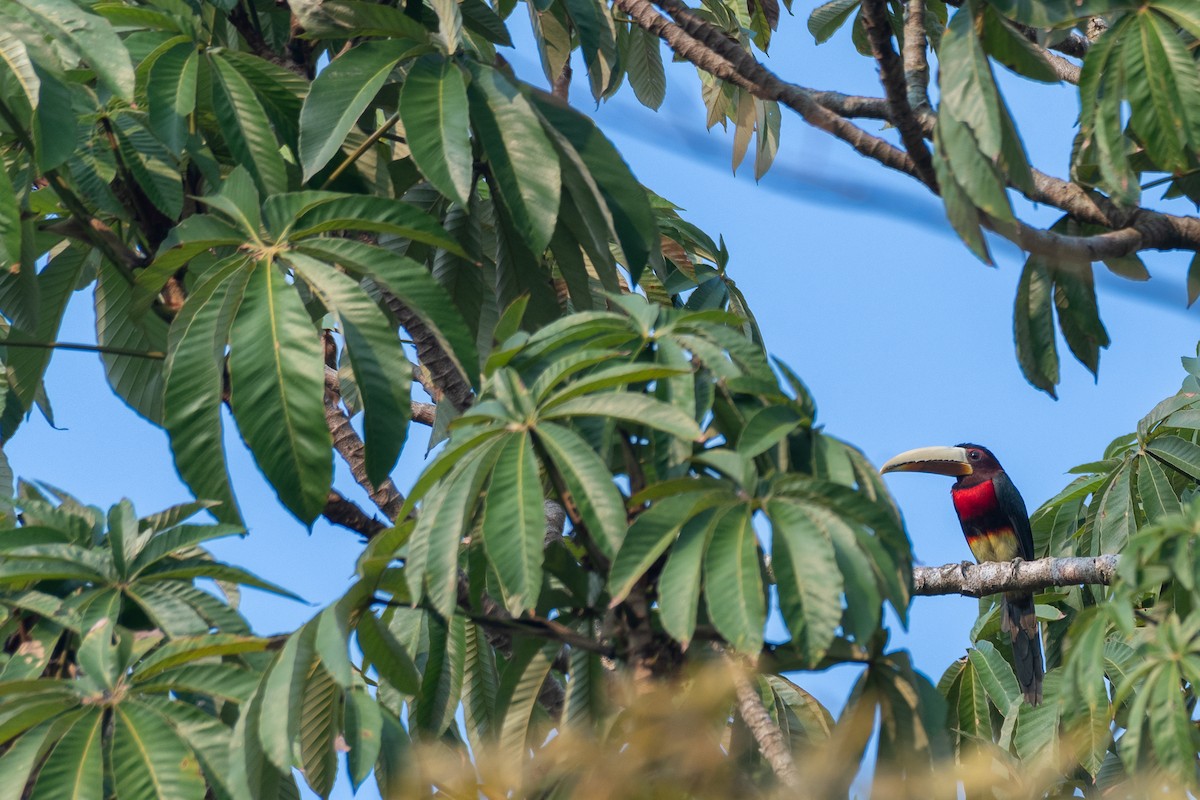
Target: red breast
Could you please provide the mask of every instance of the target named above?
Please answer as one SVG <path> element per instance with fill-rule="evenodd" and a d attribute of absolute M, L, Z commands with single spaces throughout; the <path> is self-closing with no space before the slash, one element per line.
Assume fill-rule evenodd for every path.
<path fill-rule="evenodd" d="M 992 480 L 986 480 L 972 487 L 960 489 L 952 489 L 952 500 L 959 518 L 963 520 L 973 519 L 988 513 L 996 509 L 998 505 Z"/>

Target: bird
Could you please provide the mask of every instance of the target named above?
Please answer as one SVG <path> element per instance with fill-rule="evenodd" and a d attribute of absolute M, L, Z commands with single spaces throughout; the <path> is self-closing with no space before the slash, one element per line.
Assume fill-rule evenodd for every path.
<path fill-rule="evenodd" d="M 985 447 L 969 442 L 952 447 L 940 446 L 912 449 L 889 459 L 880 469 L 881 474 L 892 472 L 921 472 L 945 475 L 957 478 L 951 489 L 952 501 L 969 548 L 978 562 L 1033 560 L 1033 538 L 1026 506 L 1019 492 L 992 452 Z M 1041 702 L 1043 674 L 1042 647 L 1032 592 L 1006 592 L 1001 600 L 1002 630 L 1010 634 L 1016 676 L 1025 700 L 1035 707 Z"/>

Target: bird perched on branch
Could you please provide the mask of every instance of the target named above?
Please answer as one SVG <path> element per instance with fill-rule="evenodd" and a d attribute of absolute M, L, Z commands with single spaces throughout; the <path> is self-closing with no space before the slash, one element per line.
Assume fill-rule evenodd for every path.
<path fill-rule="evenodd" d="M 946 475 L 957 478 L 951 490 L 953 504 L 969 547 L 978 562 L 994 561 L 1033 560 L 1033 540 L 1028 514 L 1022 497 L 993 454 L 983 446 L 967 443 L 952 447 L 924 447 L 905 452 L 887 461 L 881 469 L 881 473 L 908 471 Z M 1043 671 L 1041 642 L 1032 593 L 1007 592 L 1001 601 L 1002 629 L 1010 634 L 1016 675 L 1025 699 L 1034 706 L 1041 702 Z"/>

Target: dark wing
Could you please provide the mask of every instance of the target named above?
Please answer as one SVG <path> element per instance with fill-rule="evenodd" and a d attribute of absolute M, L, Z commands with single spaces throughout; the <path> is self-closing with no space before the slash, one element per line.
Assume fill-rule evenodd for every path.
<path fill-rule="evenodd" d="M 1026 506 L 1020 494 L 1005 472 L 1001 472 L 992 479 L 996 498 L 1001 511 L 1008 519 L 1018 539 L 1021 558 L 1027 560 L 1034 559 L 1034 549 L 1032 533 Z"/>

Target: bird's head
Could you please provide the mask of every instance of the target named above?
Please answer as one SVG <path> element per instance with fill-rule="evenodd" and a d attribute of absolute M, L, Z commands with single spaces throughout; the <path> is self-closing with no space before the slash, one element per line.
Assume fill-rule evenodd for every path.
<path fill-rule="evenodd" d="M 990 450 L 980 445 L 969 443 L 963 443 L 952 447 L 943 446 L 925 447 L 909 450 L 888 460 L 880 469 L 881 474 L 891 472 L 922 472 L 957 477 L 960 484 L 981 482 L 1004 470 Z"/>

